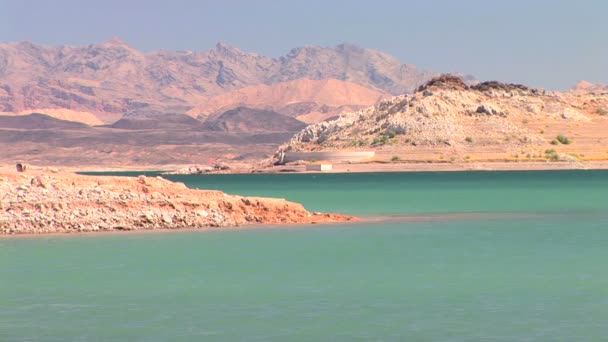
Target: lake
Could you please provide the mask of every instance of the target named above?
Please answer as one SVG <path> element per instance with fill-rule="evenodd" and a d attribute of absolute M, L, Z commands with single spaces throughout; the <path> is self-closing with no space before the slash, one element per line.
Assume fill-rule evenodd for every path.
<path fill-rule="evenodd" d="M 303 203 L 309 210 L 342 212 L 373 218 L 360 223 L 227 229 L 214 231 L 183 231 L 11 237 L 0 238 L 0 341 L 287 341 L 603 341 L 608 334 L 608 247 L 608 171 L 574 171 L 303 174 L 259 174 L 167 176 L 186 185 L 246 195 L 279 197 Z"/>

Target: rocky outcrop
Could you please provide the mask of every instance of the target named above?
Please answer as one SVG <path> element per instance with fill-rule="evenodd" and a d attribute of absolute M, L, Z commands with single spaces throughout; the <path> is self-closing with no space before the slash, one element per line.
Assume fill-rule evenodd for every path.
<path fill-rule="evenodd" d="M 438 88 L 444 89 L 461 90 L 465 90 L 469 88 L 467 84 L 460 77 L 453 75 L 449 74 L 445 74 L 433 78 L 427 82 L 421 85 L 417 90 L 419 92 L 423 92 L 428 89 L 433 87 Z M 430 94 L 428 90 L 427 95 Z"/>
<path fill-rule="evenodd" d="M 336 119 L 311 125 L 305 128 L 279 149 L 277 155 L 285 151 L 387 150 L 397 156 L 404 151 L 413 156 L 421 150 L 428 154 L 446 153 L 446 158 L 465 158 L 463 154 L 478 151 L 485 154 L 512 156 L 514 152 L 532 158 L 533 154 L 544 156 L 543 150 L 557 143 L 556 137 L 561 134 L 579 136 L 578 142 L 582 152 L 591 149 L 597 153 L 597 158 L 603 158 L 604 152 L 600 150 L 602 141 L 608 138 L 605 130 L 599 130 L 604 124 L 604 108 L 608 103 L 608 95 L 573 96 L 569 94 L 551 93 L 521 85 L 496 82 L 485 82 L 470 86 L 460 78 L 450 75 L 443 75 L 419 87 L 416 93 L 385 100 L 374 106 L 357 112 L 343 115 Z M 586 136 L 582 136 L 579 132 L 586 131 Z"/>
<path fill-rule="evenodd" d="M 255 224 L 330 222 L 354 219 L 345 215 L 307 212 L 302 205 L 281 199 L 246 197 L 230 195 L 217 191 L 188 189 L 183 183 L 174 183 L 160 177 L 147 177 L 141 176 L 137 178 L 77 175 L 52 169 L 40 170 L 29 170 L 23 174 L 12 171 L 0 171 L 0 234 L 32 234 L 101 231 L 224 227 Z"/>

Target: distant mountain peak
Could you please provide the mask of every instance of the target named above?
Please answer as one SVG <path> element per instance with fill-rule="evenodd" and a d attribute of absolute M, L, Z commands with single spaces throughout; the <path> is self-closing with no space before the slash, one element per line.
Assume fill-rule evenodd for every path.
<path fill-rule="evenodd" d="M 585 80 L 579 80 L 581 81 L 577 82 L 575 86 L 576 88 L 585 89 L 595 86 L 596 84 L 593 83 Z"/>
<path fill-rule="evenodd" d="M 217 42 L 215 46 L 215 50 L 223 54 L 229 54 L 234 55 L 243 54 L 243 51 L 238 48 L 227 43 L 223 42 L 219 41 L 221 42 Z"/>
<path fill-rule="evenodd" d="M 576 93 L 583 93 L 604 92 L 608 92 L 608 85 L 603 84 L 599 83 L 594 83 L 584 80 L 580 80 L 582 81 L 577 82 L 575 86 L 569 90 Z"/>
<path fill-rule="evenodd" d="M 21 46 L 30 47 L 39 46 L 33 42 L 28 40 L 23 40 L 25 41 L 19 41 L 15 43 L 14 44 L 18 45 L 16 46 Z"/>
<path fill-rule="evenodd" d="M 356 44 L 350 43 L 345 42 L 337 45 L 333 48 L 339 51 L 350 52 L 363 52 L 366 50 L 365 49 Z"/>
<path fill-rule="evenodd" d="M 130 46 L 127 42 L 118 36 L 113 36 L 108 39 L 109 40 L 104 41 L 98 45 L 109 47 L 122 47 L 129 48 Z"/>

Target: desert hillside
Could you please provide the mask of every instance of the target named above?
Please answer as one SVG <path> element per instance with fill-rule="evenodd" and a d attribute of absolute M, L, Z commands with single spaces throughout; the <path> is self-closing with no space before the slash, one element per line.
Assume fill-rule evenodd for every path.
<path fill-rule="evenodd" d="M 459 77 L 444 75 L 428 82 L 412 94 L 399 96 L 383 101 L 377 105 L 354 113 L 343 115 L 334 120 L 311 125 L 294 136 L 280 151 L 376 151 L 376 159 L 384 161 L 445 162 L 464 161 L 562 161 L 608 160 L 608 93 L 584 92 L 546 92 L 521 85 L 486 82 L 469 87 Z"/>
<path fill-rule="evenodd" d="M 373 105 L 383 98 L 388 97 L 387 93 L 375 90 L 350 82 L 333 79 L 314 80 L 310 79 L 299 79 L 290 81 L 282 82 L 269 85 L 264 84 L 245 87 L 219 95 L 206 98 L 188 112 L 191 116 L 204 118 L 218 114 L 237 107 L 244 106 L 254 108 L 267 109 L 311 123 L 317 122 L 343 112 L 350 112 Z"/>

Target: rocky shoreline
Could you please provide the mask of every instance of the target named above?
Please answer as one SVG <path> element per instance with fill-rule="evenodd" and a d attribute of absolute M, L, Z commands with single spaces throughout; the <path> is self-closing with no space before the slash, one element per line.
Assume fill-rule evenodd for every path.
<path fill-rule="evenodd" d="M 351 221 L 355 219 L 347 215 L 309 212 L 300 204 L 282 199 L 247 197 L 226 194 L 220 191 L 189 189 L 182 183 L 175 183 L 160 177 L 144 177 L 85 176 L 51 169 L 28 170 L 27 172 L 0 170 L 0 235 L 15 234 L 33 234 L 107 231 L 229 227 L 252 224 L 284 224 Z"/>

